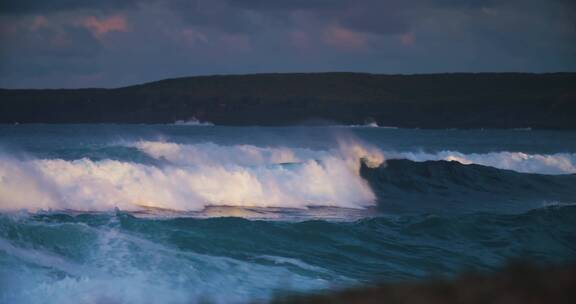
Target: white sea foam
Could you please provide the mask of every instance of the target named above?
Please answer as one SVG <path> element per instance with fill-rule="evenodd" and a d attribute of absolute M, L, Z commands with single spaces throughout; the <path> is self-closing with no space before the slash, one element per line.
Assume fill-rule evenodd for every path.
<path fill-rule="evenodd" d="M 399 127 L 393 126 L 382 126 L 375 122 L 368 122 L 364 124 L 342 125 L 337 125 L 336 127 L 358 128 L 371 128 L 390 129 L 399 129 Z"/>
<path fill-rule="evenodd" d="M 331 151 L 315 151 L 304 149 L 274 148 L 260 148 L 252 146 L 222 146 L 213 144 L 183 145 L 159 142 L 138 142 L 133 145 L 153 157 L 167 161 L 163 165 L 157 166 L 112 160 L 95 161 L 87 159 L 72 160 L 50 159 L 21 160 L 5 157 L 0 159 L 0 210 L 20 209 L 35 210 L 44 209 L 109 210 L 116 207 L 125 210 L 136 210 L 146 207 L 162 208 L 174 210 L 201 210 L 207 206 L 223 205 L 238 206 L 304 208 L 310 206 L 331 206 L 353 208 L 361 208 L 375 204 L 375 196 L 368 184 L 359 175 L 360 160 L 364 160 L 368 165 L 377 166 L 383 162 L 383 155 L 376 149 L 360 145 L 349 140 L 341 142 L 340 149 Z"/>
<path fill-rule="evenodd" d="M 350 125 L 350 127 L 355 127 L 372 128 L 376 128 L 381 127 L 375 122 L 368 122 L 362 125 Z"/>
<path fill-rule="evenodd" d="M 18 247 L 4 239 L 0 238 L 0 252 L 24 262 L 20 264 L 8 264 L 9 269 L 0 269 L 0 289 L 0 302 L 13 303 L 196 303 L 200 302 L 221 303 L 244 303 L 269 300 L 273 295 L 273 291 L 288 287 L 299 290 L 320 290 L 330 287 L 330 281 L 314 276 L 308 276 L 294 272 L 288 264 L 280 263 L 269 265 L 248 262 L 227 257 L 215 256 L 186 251 L 125 233 L 115 228 L 91 228 L 90 233 L 96 236 L 96 241 L 81 265 L 68 261 L 54 253 L 48 253 L 38 249 Z M 332 276 L 321 268 L 301 263 L 310 269 L 314 269 L 327 277 Z M 60 271 L 60 276 L 54 275 L 54 270 Z M 331 280 L 340 280 L 335 275 Z"/>
<path fill-rule="evenodd" d="M 3 252 L 9 255 L 18 257 L 18 259 L 27 263 L 32 263 L 43 267 L 55 269 L 72 275 L 81 275 L 83 271 L 89 270 L 81 265 L 72 263 L 59 256 L 44 252 L 40 250 L 26 249 L 15 246 L 5 239 L 0 237 L 0 252 Z"/>
<path fill-rule="evenodd" d="M 212 164 L 227 165 L 252 166 L 302 162 L 309 159 L 319 159 L 327 155 L 328 151 L 318 151 L 302 148 L 272 147 L 261 147 L 250 145 L 243 145 L 225 146 L 212 143 L 186 144 L 181 144 L 168 142 L 152 141 L 139 141 L 127 145 L 132 146 L 154 158 L 166 160 L 172 163 L 180 165 L 205 165 Z"/>
<path fill-rule="evenodd" d="M 185 126 L 214 126 L 214 124 L 210 122 L 205 121 L 201 121 L 197 119 L 194 117 L 190 118 L 192 119 L 184 120 L 178 120 L 174 122 L 174 125 Z"/>
<path fill-rule="evenodd" d="M 386 152 L 385 154 L 388 159 L 400 158 L 415 161 L 444 160 L 449 161 L 456 161 L 465 164 L 476 164 L 525 173 L 556 174 L 572 174 L 576 173 L 576 154 L 572 153 L 538 154 L 531 154 L 519 152 L 506 152 L 508 151 L 485 153 L 476 153 L 466 154 L 456 151 L 441 151 L 436 153 L 416 152 Z"/>

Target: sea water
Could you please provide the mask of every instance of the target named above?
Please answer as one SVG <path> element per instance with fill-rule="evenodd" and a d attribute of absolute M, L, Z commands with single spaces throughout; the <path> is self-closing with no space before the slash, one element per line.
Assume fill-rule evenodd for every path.
<path fill-rule="evenodd" d="M 463 271 L 493 271 L 513 259 L 548 265 L 572 262 L 576 256 L 576 131 L 514 130 L 427 130 L 336 126 L 330 127 L 224 127 L 208 125 L 123 125 L 103 124 L 97 125 L 0 125 L 0 303 L 185 303 L 206 301 L 220 303 L 265 301 L 288 294 L 322 292 L 376 283 L 420 279 L 432 276 L 451 277 Z"/>

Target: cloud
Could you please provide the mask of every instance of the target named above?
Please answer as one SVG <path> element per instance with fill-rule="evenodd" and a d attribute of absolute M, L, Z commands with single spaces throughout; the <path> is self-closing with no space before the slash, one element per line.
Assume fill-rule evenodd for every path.
<path fill-rule="evenodd" d="M 400 38 L 401 43 L 406 46 L 410 46 L 414 45 L 416 39 L 414 33 L 410 32 L 408 32 L 401 35 Z"/>
<path fill-rule="evenodd" d="M 0 87 L 89 86 L 118 86 L 163 78 L 201 74 L 346 70 L 379 73 L 416 73 L 474 71 L 527 71 L 538 72 L 576 70 L 576 1 L 565 0 L 287 0 L 89 0 L 83 1 L 63 0 L 21 1 L 0 1 Z"/>
<path fill-rule="evenodd" d="M 5 57 L 14 57 L 19 59 L 22 56 L 40 56 L 49 58 L 53 56 L 88 56 L 92 55 L 94 51 L 98 49 L 98 44 L 87 29 L 72 22 L 62 22 L 62 20 L 48 16 L 39 15 L 21 19 L 10 23 L 11 26 L 10 31 L 0 37 L 3 43 L 1 49 L 1 54 Z"/>
<path fill-rule="evenodd" d="M 312 40 L 310 36 L 307 32 L 296 30 L 292 31 L 291 30 L 288 34 L 292 45 L 298 49 L 303 50 L 307 50 L 312 47 Z"/>
<path fill-rule="evenodd" d="M 363 3 L 358 3 L 338 13 L 337 18 L 342 25 L 357 31 L 384 35 L 401 33 L 407 31 L 418 20 L 413 16 L 412 12 L 420 7 L 410 0 L 406 1 L 389 0 L 379 1 L 364 0 Z"/>
<path fill-rule="evenodd" d="M 49 26 L 47 18 L 44 16 L 40 15 L 35 17 L 30 27 L 31 30 L 37 30 L 41 28 Z"/>
<path fill-rule="evenodd" d="M 116 15 L 103 18 L 99 18 L 94 16 L 90 16 L 83 19 L 81 23 L 84 26 L 92 32 L 96 37 L 100 38 L 104 35 L 110 32 L 126 32 L 128 29 L 127 22 L 124 16 L 120 15 Z"/>
<path fill-rule="evenodd" d="M 357 32 L 341 27 L 333 26 L 327 27 L 324 32 L 323 39 L 327 44 L 337 47 L 344 50 L 353 50 L 364 49 L 368 47 L 368 39 L 366 34 Z"/>
<path fill-rule="evenodd" d="M 0 1 L 0 15 L 40 14 L 55 13 L 66 11 L 83 10 L 113 10 L 134 8 L 140 3 L 146 2 L 146 0 L 84 0 L 80 1 L 72 0 L 44 0 L 40 1 L 34 0 L 20 0 L 16 1 Z"/>
<path fill-rule="evenodd" d="M 208 42 L 208 40 L 207 35 L 200 31 L 193 28 L 186 28 L 182 30 L 181 31 L 181 35 L 185 43 L 187 43 L 189 46 L 194 47 L 200 44 L 203 44 Z"/>

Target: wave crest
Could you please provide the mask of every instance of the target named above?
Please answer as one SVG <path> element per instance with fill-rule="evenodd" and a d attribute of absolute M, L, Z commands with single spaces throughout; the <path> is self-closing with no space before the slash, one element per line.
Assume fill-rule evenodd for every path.
<path fill-rule="evenodd" d="M 576 173 L 576 154 L 572 153 L 538 154 L 531 154 L 520 152 L 510 152 L 506 151 L 486 153 L 476 153 L 466 154 L 456 151 L 452 151 L 448 150 L 435 153 L 417 152 L 389 152 L 385 153 L 388 159 L 406 159 L 417 162 L 442 160 L 449 161 L 456 161 L 463 164 L 475 164 L 525 173 L 554 174 L 572 174 Z"/>

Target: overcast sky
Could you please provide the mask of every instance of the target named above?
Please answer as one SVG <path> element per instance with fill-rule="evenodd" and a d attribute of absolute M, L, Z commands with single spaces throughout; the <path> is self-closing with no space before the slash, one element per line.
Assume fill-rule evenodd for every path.
<path fill-rule="evenodd" d="M 576 0 L 269 0 L 0 0 L 0 88 L 116 87 L 168 78 L 194 75 L 286 72 L 352 71 L 378 73 L 417 73 L 507 71 L 532 72 L 576 71 Z"/>

